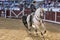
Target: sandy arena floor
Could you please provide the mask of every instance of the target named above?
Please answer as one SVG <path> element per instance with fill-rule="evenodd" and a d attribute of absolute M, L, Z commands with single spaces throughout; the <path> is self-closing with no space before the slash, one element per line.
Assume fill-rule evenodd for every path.
<path fill-rule="evenodd" d="M 26 29 L 22 23 L 23 22 L 19 19 L 12 19 L 6 18 L 8 19 L 2 18 L 0 16 L 0 40 L 42 40 L 42 38 L 38 36 L 39 37 L 32 36 L 31 34 L 31 36 L 27 33 Z M 56 24 L 48 23 L 46 23 L 47 32 L 45 38 L 45 40 L 60 40 L 60 25 Z"/>

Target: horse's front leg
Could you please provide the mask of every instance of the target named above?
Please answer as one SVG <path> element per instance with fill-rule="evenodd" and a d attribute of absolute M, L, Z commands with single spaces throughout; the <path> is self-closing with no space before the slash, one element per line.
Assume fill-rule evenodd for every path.
<path fill-rule="evenodd" d="M 36 36 L 38 35 L 39 31 L 38 32 L 39 28 L 38 25 L 35 24 L 33 27 L 34 28 L 34 32 Z"/>
<path fill-rule="evenodd" d="M 30 14 L 29 16 L 28 14 L 27 18 L 26 22 L 27 20 L 28 30 L 29 34 L 31 34 L 31 30 L 30 21 Z"/>
<path fill-rule="evenodd" d="M 42 38 L 45 40 L 44 34 L 46 33 L 46 28 L 43 20 L 40 21 L 41 25 L 41 26 L 43 30 L 41 32 Z"/>
<path fill-rule="evenodd" d="M 41 27 L 43 28 L 42 35 L 46 33 L 46 28 L 44 24 L 43 20 L 41 20 Z"/>

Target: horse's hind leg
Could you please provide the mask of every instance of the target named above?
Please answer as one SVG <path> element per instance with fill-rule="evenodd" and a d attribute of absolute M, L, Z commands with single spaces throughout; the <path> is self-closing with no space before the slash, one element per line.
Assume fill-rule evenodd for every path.
<path fill-rule="evenodd" d="M 39 30 L 35 29 L 36 35 L 38 35 L 38 31 Z"/>
<path fill-rule="evenodd" d="M 31 26 L 30 19 L 30 15 L 28 15 L 27 18 L 28 30 L 28 31 L 31 35 Z"/>
<path fill-rule="evenodd" d="M 28 23 L 28 30 L 29 34 L 31 34 L 31 30 L 30 23 Z"/>

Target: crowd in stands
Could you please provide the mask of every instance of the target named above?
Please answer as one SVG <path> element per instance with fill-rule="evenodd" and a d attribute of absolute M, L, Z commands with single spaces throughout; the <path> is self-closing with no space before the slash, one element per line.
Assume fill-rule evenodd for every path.
<path fill-rule="evenodd" d="M 42 7 L 45 7 L 45 8 L 50 8 L 50 7 L 60 7 L 60 3 L 56 0 L 56 1 L 52 1 L 52 0 L 49 1 L 48 0 L 46 0 L 42 2 L 38 2 L 36 1 L 36 3 L 34 5 L 37 8 L 40 6 L 40 3 L 42 4 Z M 20 7 L 20 10 L 22 10 L 24 6 L 24 8 L 30 8 L 31 4 L 33 4 L 33 2 L 28 3 L 26 0 L 25 1 L 21 1 L 19 4 L 20 6 L 19 7 Z M 12 5 L 8 5 L 8 7 L 10 6 L 10 7 L 16 7 L 14 5 L 17 4 L 15 3 L 15 4 L 14 3 L 11 3 L 14 4 L 13 6 Z M 7 4 L 10 3 L 8 2 Z M 5 6 L 4 6 L 5 9 Z M 5 5 L 5 4 L 4 4 Z M 17 5 L 16 5 L 17 6 Z"/>
<path fill-rule="evenodd" d="M 60 7 L 60 3 L 56 0 L 57 1 L 51 1 L 53 0 L 47 1 L 48 0 L 42 2 L 42 7 L 47 7 L 45 8 L 50 7 Z M 28 7 L 27 5 L 29 4 L 25 3 L 25 6 Z M 38 3 L 39 3 L 39 2 L 38 1 Z M 39 4 L 38 5 L 39 7 Z M 36 5 L 36 7 L 37 7 L 37 6 Z"/>
<path fill-rule="evenodd" d="M 53 0 L 46 2 L 45 0 L 44 5 L 44 7 L 56 7 L 60 6 L 60 4 L 57 0 L 55 1 L 51 1 Z"/>

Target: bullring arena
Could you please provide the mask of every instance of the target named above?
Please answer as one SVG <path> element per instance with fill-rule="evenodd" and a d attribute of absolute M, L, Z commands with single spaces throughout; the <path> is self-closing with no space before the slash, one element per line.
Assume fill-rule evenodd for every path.
<path fill-rule="evenodd" d="M 28 34 L 27 30 L 23 24 L 21 20 L 22 19 L 13 19 L 7 18 L 5 19 L 4 17 L 0 17 L 0 40 L 42 40 L 42 37 L 40 36 L 34 37 L 36 36 L 30 35 Z M 44 37 L 45 39 L 46 40 L 60 40 L 60 25 L 58 24 L 51 23 L 45 22 L 47 24 L 45 25 L 47 29 L 47 32 Z"/>
<path fill-rule="evenodd" d="M 31 8 L 29 8 L 30 4 L 29 5 L 27 4 L 23 3 L 26 2 L 26 1 L 24 1 L 22 0 L 20 1 L 20 0 L 18 1 L 18 0 L 14 0 L 12 1 L 12 0 L 9 0 L 7 1 L 5 0 L 5 1 L 4 0 L 3 1 L 2 0 L 0 0 L 0 40 L 60 40 L 60 2 L 56 3 L 57 1 L 53 1 L 53 3 L 52 3 L 53 5 L 50 5 L 50 3 L 49 3 L 49 6 L 47 2 L 47 5 L 45 5 L 46 7 L 43 8 L 45 9 L 44 21 L 45 21 L 46 30 L 47 30 L 46 34 L 44 34 L 44 38 L 41 36 L 40 32 L 38 36 L 34 36 L 34 34 L 31 35 L 29 35 L 27 28 L 24 26 L 21 18 L 24 14 L 30 14 L 31 13 Z M 42 2 L 42 1 L 37 2 L 37 5 L 38 3 Z M 29 0 L 29 2 L 27 1 L 28 4 L 30 2 L 30 0 Z M 31 0 L 31 4 L 33 0 Z M 43 3 L 45 3 L 45 1 L 43 1 Z M 28 8 L 25 8 L 25 6 Z M 48 2 L 50 2 L 50 0 Z M 37 0 L 36 0 L 37 1 Z M 52 1 L 51 2 L 52 2 Z M 21 3 L 20 2 L 21 2 Z M 25 5 L 24 4 L 25 4 Z M 40 5 L 40 4 L 39 4 Z M 58 4 L 58 5 L 57 5 Z M 27 6 L 26 5 L 27 5 Z M 48 6 L 47 5 L 48 5 Z M 38 6 L 37 6 L 38 7 Z M 18 19 L 19 18 L 19 19 Z"/>

